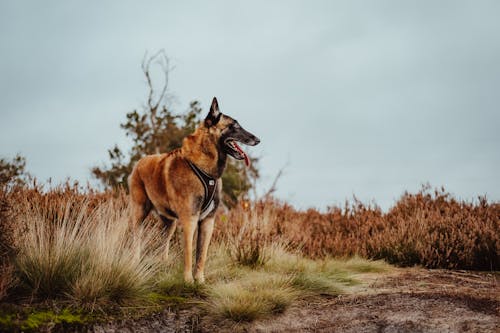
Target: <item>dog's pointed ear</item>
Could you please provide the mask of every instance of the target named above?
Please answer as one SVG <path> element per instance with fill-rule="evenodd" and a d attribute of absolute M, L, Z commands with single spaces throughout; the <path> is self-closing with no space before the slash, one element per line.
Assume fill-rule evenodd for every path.
<path fill-rule="evenodd" d="M 217 101 L 216 97 L 214 97 L 211 105 L 210 110 L 204 121 L 206 127 L 210 127 L 216 125 L 220 119 L 222 114 L 219 110 L 218 102 Z"/>

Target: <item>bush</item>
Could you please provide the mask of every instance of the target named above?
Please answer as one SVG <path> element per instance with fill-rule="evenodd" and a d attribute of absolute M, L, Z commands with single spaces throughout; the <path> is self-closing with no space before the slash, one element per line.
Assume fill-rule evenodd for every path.
<path fill-rule="evenodd" d="M 356 200 L 345 204 L 344 208 L 330 207 L 327 213 L 321 213 L 316 210 L 298 211 L 287 204 L 272 200 L 257 202 L 250 211 L 240 206 L 231 210 L 215 230 L 215 239 L 226 239 L 228 235 L 233 235 L 250 219 L 256 219 L 265 225 L 264 236 L 259 236 L 258 241 L 280 238 L 286 239 L 291 247 L 298 249 L 304 254 L 312 258 L 337 257 L 358 255 L 365 258 L 384 259 L 391 263 L 403 266 L 420 265 L 430 268 L 489 270 L 500 270 L 500 264 L 500 217 L 500 203 L 490 203 L 481 196 L 477 202 L 458 201 L 443 189 L 431 191 L 428 186 L 415 194 L 405 193 L 392 209 L 385 214 L 376 205 L 366 205 Z M 262 252 L 260 243 L 255 241 L 251 233 L 261 235 L 256 230 L 244 231 L 245 237 L 239 237 L 233 248 L 236 259 L 241 262 L 260 263 L 265 256 Z"/>

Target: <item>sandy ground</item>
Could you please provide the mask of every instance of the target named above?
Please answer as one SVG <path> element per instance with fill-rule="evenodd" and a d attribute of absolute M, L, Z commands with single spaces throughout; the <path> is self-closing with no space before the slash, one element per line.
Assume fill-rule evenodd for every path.
<path fill-rule="evenodd" d="M 251 323 L 236 323 L 226 320 L 217 319 L 204 315 L 198 310 L 188 309 L 175 311 L 168 311 L 138 320 L 128 320 L 91 327 L 91 332 L 248 332 L 405 332 L 500 332 L 500 275 L 459 271 L 413 269 L 398 269 L 389 274 L 368 274 L 358 276 L 364 283 L 360 286 L 351 289 L 348 294 L 333 298 L 322 297 L 300 302 L 281 315 Z"/>

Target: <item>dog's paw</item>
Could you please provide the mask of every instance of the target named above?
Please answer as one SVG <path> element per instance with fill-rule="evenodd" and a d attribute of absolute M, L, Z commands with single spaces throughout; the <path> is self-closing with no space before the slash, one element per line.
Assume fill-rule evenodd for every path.
<path fill-rule="evenodd" d="M 192 274 L 184 274 L 184 282 L 187 284 L 193 284 L 194 282 L 194 280 Z"/>
<path fill-rule="evenodd" d="M 205 282 L 205 278 L 203 274 L 200 274 L 195 276 L 195 281 L 200 284 L 203 284 Z"/>

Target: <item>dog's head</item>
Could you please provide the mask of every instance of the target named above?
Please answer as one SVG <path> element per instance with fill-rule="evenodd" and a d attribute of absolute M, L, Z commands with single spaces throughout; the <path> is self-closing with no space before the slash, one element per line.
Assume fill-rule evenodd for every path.
<path fill-rule="evenodd" d="M 214 96 L 209 112 L 204 121 L 204 126 L 208 128 L 210 132 L 215 134 L 218 138 L 218 143 L 221 150 L 225 153 L 238 160 L 245 160 L 247 167 L 249 164 L 249 159 L 247 154 L 240 147 L 237 142 L 251 146 L 257 145 L 260 141 L 256 136 L 246 130 L 234 119 L 220 112 L 217 100 Z"/>

